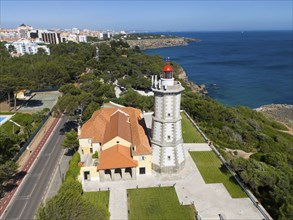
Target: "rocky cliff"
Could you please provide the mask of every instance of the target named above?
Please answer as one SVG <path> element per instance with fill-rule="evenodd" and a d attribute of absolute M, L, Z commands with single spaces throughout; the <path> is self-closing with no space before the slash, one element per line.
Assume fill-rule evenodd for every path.
<path fill-rule="evenodd" d="M 177 77 L 180 79 L 184 80 L 191 89 L 195 92 L 204 93 L 202 94 L 206 94 L 209 92 L 206 89 L 205 85 L 204 84 L 200 85 L 196 85 L 196 84 L 188 80 L 188 77 L 186 73 L 182 67 L 180 66 L 179 66 L 176 72 L 177 73 Z"/>
<path fill-rule="evenodd" d="M 292 128 L 293 126 L 293 105 L 279 104 L 272 104 L 270 105 L 265 105 L 258 108 L 256 110 L 261 112 L 268 117 L 275 119 L 277 121 L 281 122 L 285 124 L 290 128 Z"/>
<path fill-rule="evenodd" d="M 188 44 L 188 42 L 193 41 L 200 41 L 197 39 L 183 38 L 175 37 L 174 38 L 170 38 L 154 39 L 143 39 L 131 40 L 127 40 L 127 42 L 130 46 L 131 47 L 139 46 L 141 50 L 148 49 L 160 48 L 176 46 L 184 46 Z"/>

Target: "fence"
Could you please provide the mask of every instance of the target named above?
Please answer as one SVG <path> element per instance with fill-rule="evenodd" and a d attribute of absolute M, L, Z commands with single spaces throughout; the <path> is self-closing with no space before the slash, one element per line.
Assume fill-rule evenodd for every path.
<path fill-rule="evenodd" d="M 239 178 L 233 169 L 229 166 L 227 162 L 218 151 L 211 143 L 204 133 L 201 130 L 191 117 L 188 114 L 185 110 L 181 110 L 187 117 L 197 130 L 202 136 L 209 145 L 213 152 L 217 155 L 220 160 L 229 171 L 235 179 L 240 186 L 250 199 L 263 216 L 266 220 L 271 220 L 272 218 L 267 212 L 264 208 L 258 201 L 251 191 L 246 188 L 244 184 Z"/>
<path fill-rule="evenodd" d="M 19 158 L 24 152 L 28 146 L 35 137 L 39 131 L 51 115 L 52 113 L 52 111 L 50 111 L 47 115 L 42 121 L 36 130 L 31 134 L 29 138 L 23 145 L 20 149 L 18 153 L 16 154 L 12 160 L 15 161 L 17 161 Z"/>

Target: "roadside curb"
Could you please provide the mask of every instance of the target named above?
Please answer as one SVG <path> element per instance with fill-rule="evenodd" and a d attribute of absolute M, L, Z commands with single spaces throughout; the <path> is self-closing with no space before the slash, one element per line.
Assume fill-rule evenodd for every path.
<path fill-rule="evenodd" d="M 17 194 L 19 189 L 22 187 L 21 183 L 26 181 L 26 177 L 30 174 L 30 170 L 38 159 L 40 154 L 44 148 L 44 147 L 48 142 L 50 140 L 51 136 L 59 123 L 60 123 L 62 117 L 57 117 L 59 118 L 56 118 L 48 129 L 38 145 L 28 160 L 23 168 L 20 172 L 26 172 L 26 174 L 24 177 L 20 177 L 16 182 L 16 186 L 13 190 L 9 192 L 1 199 L 0 204 L 0 219 L 2 219 L 4 214 L 11 203 Z"/>

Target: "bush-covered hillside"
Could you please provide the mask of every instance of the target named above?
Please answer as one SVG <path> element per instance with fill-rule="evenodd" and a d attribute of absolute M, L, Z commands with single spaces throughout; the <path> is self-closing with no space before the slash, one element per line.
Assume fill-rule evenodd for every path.
<path fill-rule="evenodd" d="M 242 179 L 253 192 L 273 217 L 277 219 L 292 219 L 293 209 L 292 205 L 293 185 L 293 171 L 292 167 L 293 163 L 293 136 L 280 130 L 286 130 L 286 127 L 274 121 L 265 118 L 263 114 L 242 106 L 232 107 L 225 106 L 207 97 L 186 91 L 183 95 L 182 106 L 196 121 L 207 136 L 229 161 L 231 165 Z M 241 158 L 237 158 L 230 154 L 224 152 L 225 148 L 240 149 L 245 151 L 254 153 L 248 160 Z"/>

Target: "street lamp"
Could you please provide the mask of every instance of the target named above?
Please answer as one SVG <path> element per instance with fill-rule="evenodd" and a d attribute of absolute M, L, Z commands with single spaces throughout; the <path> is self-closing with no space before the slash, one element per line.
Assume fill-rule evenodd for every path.
<path fill-rule="evenodd" d="M 8 120 L 13 123 L 13 135 L 14 133 L 14 125 L 15 125 L 21 128 L 22 126 L 17 123 L 14 121 L 10 119 Z"/>

